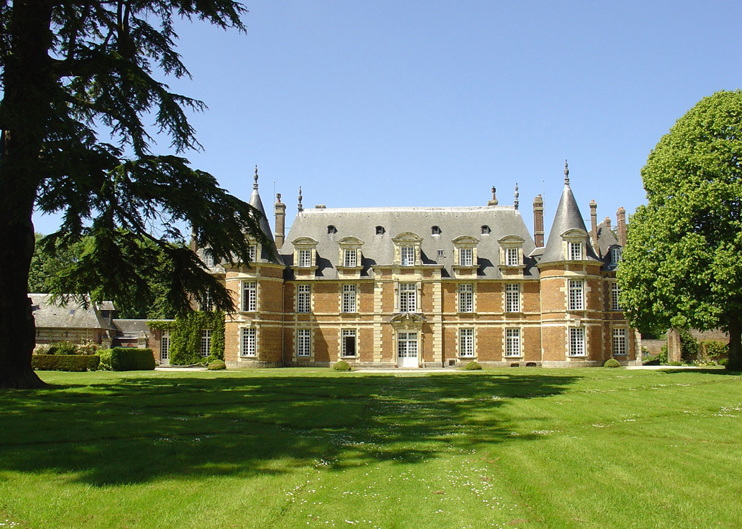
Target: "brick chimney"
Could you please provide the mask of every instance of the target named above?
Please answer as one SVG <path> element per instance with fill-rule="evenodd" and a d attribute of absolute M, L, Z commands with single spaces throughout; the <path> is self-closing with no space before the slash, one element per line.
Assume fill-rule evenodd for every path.
<path fill-rule="evenodd" d="M 197 238 L 197 234 L 196 230 L 193 226 L 191 230 L 190 246 L 191 252 L 192 250 L 195 254 L 196 253 L 198 249 Z"/>
<path fill-rule="evenodd" d="M 617 212 L 617 226 L 618 242 L 622 247 L 627 245 L 627 240 L 626 214 L 624 208 L 620 207 Z"/>
<path fill-rule="evenodd" d="M 540 193 L 533 201 L 534 236 L 536 247 L 544 247 L 544 234 L 543 211 L 543 200 Z"/>
<path fill-rule="evenodd" d="M 276 193 L 275 214 L 275 241 L 277 249 L 281 249 L 285 239 L 285 215 L 286 205 L 281 202 L 281 193 Z"/>
<path fill-rule="evenodd" d="M 590 237 L 594 250 L 599 253 L 598 241 L 597 222 L 597 204 L 594 199 L 589 203 L 590 210 L 591 226 Z"/>

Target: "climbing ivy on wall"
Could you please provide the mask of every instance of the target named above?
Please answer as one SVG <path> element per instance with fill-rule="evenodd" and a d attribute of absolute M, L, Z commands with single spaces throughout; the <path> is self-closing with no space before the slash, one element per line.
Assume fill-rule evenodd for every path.
<path fill-rule="evenodd" d="M 201 363 L 215 359 L 224 360 L 224 312 L 192 312 L 183 316 L 178 316 L 174 322 L 148 322 L 150 329 L 169 330 L 171 334 L 170 339 L 170 363 L 174 365 L 188 365 Z M 210 355 L 206 360 L 200 353 L 201 343 L 201 331 L 207 329 L 211 331 L 211 338 Z"/>

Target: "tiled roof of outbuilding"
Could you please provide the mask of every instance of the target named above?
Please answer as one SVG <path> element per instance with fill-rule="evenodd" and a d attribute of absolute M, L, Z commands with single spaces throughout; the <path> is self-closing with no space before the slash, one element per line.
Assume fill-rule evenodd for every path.
<path fill-rule="evenodd" d="M 95 308 L 93 304 L 89 304 L 87 309 L 75 303 L 59 306 L 51 303 L 51 294 L 28 294 L 32 302 L 32 307 L 36 328 L 101 329 L 114 331 L 117 329 L 108 323 Z M 107 307 L 112 307 L 111 302 L 105 302 Z"/>

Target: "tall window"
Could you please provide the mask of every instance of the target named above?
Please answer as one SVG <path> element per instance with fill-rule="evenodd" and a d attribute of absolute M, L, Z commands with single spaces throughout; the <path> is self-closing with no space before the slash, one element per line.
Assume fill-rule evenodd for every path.
<path fill-rule="evenodd" d="M 202 311 L 212 311 L 214 307 L 213 304 L 213 300 L 211 294 L 210 289 L 206 289 L 201 308 Z"/>
<path fill-rule="evenodd" d="M 352 284 L 347 284 L 342 286 L 342 312 L 347 313 L 356 313 L 356 285 Z"/>
<path fill-rule="evenodd" d="M 400 312 L 416 312 L 417 308 L 416 303 L 416 283 L 399 283 L 399 308 Z"/>
<path fill-rule="evenodd" d="M 312 250 L 308 249 L 299 249 L 298 252 L 298 266 L 306 268 L 311 267 L 311 254 Z"/>
<path fill-rule="evenodd" d="M 582 242 L 568 242 L 569 250 L 569 260 L 582 260 Z"/>
<path fill-rule="evenodd" d="M 613 329 L 613 356 L 623 356 L 627 355 L 627 338 L 626 329 L 622 328 Z"/>
<path fill-rule="evenodd" d="M 398 347 L 398 357 L 405 358 L 405 357 L 416 358 L 418 354 L 417 332 L 399 332 L 397 341 Z"/>
<path fill-rule="evenodd" d="M 584 310 L 584 281 L 580 280 L 569 280 L 569 310 Z"/>
<path fill-rule="evenodd" d="M 464 329 L 459 329 L 459 355 L 463 357 L 474 357 L 474 329 L 468 328 Z"/>
<path fill-rule="evenodd" d="M 520 328 L 507 328 L 506 331 L 506 344 L 505 357 L 521 357 L 520 338 Z"/>
<path fill-rule="evenodd" d="M 618 311 L 622 310 L 620 306 L 619 300 L 619 296 L 620 290 L 618 283 L 611 283 L 611 310 Z"/>
<path fill-rule="evenodd" d="M 311 354 L 311 329 L 298 329 L 297 334 L 297 357 L 309 357 Z"/>
<path fill-rule="evenodd" d="M 473 248 L 459 248 L 459 266 L 472 266 L 473 260 Z"/>
<path fill-rule="evenodd" d="M 162 332 L 160 344 L 160 353 L 162 362 L 169 359 L 170 337 L 170 330 L 163 330 Z"/>
<path fill-rule="evenodd" d="M 516 283 L 512 284 L 506 284 L 506 312 L 520 312 L 520 285 Z"/>
<path fill-rule="evenodd" d="M 343 262 L 344 260 L 343 266 L 348 267 L 355 267 L 357 262 L 357 253 L 355 249 L 345 249 L 343 253 L 344 257 Z"/>
<path fill-rule="evenodd" d="M 253 282 L 242 282 L 243 287 L 242 310 L 246 312 L 252 312 L 256 311 L 257 307 L 257 283 L 253 281 Z"/>
<path fill-rule="evenodd" d="M 515 266 L 519 265 L 519 253 L 518 248 L 506 248 L 506 266 Z"/>
<path fill-rule="evenodd" d="M 250 262 L 256 262 L 256 253 L 257 249 L 256 245 L 250 245 L 249 248 L 249 258 Z"/>
<path fill-rule="evenodd" d="M 611 263 L 615 265 L 616 264 L 618 264 L 621 259 L 621 255 L 622 251 L 620 247 L 613 247 L 611 250 Z"/>
<path fill-rule="evenodd" d="M 241 345 L 241 356 L 246 356 L 251 357 L 256 355 L 256 328 L 242 328 Z"/>
<path fill-rule="evenodd" d="M 311 312 L 311 286 L 307 284 L 301 284 L 297 286 L 297 313 L 307 313 Z"/>
<path fill-rule="evenodd" d="M 584 328 L 580 327 L 573 327 L 569 329 L 570 333 L 569 352 L 569 356 L 585 356 L 585 335 Z"/>
<path fill-rule="evenodd" d="M 473 312 L 473 284 L 459 284 L 459 312 Z"/>
<path fill-rule="evenodd" d="M 401 266 L 414 266 L 415 262 L 415 248 L 412 246 L 403 246 L 400 248 L 401 254 Z"/>
<path fill-rule="evenodd" d="M 203 329 L 201 332 L 200 353 L 201 357 L 205 357 L 209 356 L 211 349 L 211 329 Z"/>
<path fill-rule="evenodd" d="M 342 329 L 341 339 L 342 341 L 342 356 L 355 357 L 356 355 L 356 329 Z"/>

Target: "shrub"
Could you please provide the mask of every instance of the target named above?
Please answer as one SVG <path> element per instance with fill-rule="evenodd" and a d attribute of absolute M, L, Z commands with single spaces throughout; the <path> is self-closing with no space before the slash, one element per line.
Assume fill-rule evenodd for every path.
<path fill-rule="evenodd" d="M 111 361 L 112 349 L 104 349 L 99 351 L 98 355 L 100 359 L 100 363 L 98 367 L 99 370 L 108 370 L 108 371 L 112 370 Z"/>
<path fill-rule="evenodd" d="M 701 348 L 699 341 L 691 335 L 690 331 L 683 329 L 679 331 L 681 346 L 681 356 L 684 361 L 691 361 L 697 359 Z"/>
<path fill-rule="evenodd" d="M 658 356 L 648 355 L 644 357 L 643 356 L 642 365 L 660 365 L 660 361 Z"/>
<path fill-rule="evenodd" d="M 481 370 L 482 368 L 480 364 L 475 361 L 471 361 L 465 365 L 464 368 L 466 370 Z"/>
<path fill-rule="evenodd" d="M 47 354 L 52 355 L 74 355 L 78 354 L 77 347 L 69 341 L 63 342 L 57 342 L 49 344 L 49 346 Z"/>
<path fill-rule="evenodd" d="M 32 355 L 32 368 L 39 370 L 46 370 L 67 371 L 82 372 L 90 370 L 94 370 L 99 366 L 100 358 L 95 355 L 76 355 L 64 354 L 62 355 Z"/>
<path fill-rule="evenodd" d="M 111 350 L 111 367 L 113 371 L 153 370 L 155 367 L 154 357 L 151 349 L 143 349 L 116 347 Z"/>
<path fill-rule="evenodd" d="M 98 347 L 96 344 L 88 340 L 86 340 L 76 346 L 77 354 L 86 355 L 92 355 L 97 353 Z"/>
<path fill-rule="evenodd" d="M 670 361 L 672 362 L 668 362 L 667 365 L 672 366 L 682 366 L 683 364 L 682 362 L 678 361 Z"/>
<path fill-rule="evenodd" d="M 664 344 L 661 349 L 661 351 L 657 358 L 659 362 L 659 364 L 665 364 L 667 363 L 668 355 L 668 348 L 667 344 Z"/>
<path fill-rule="evenodd" d="M 350 371 L 352 370 L 351 365 L 346 361 L 342 360 L 335 363 L 332 367 L 332 369 L 336 371 Z"/>
<path fill-rule="evenodd" d="M 721 358 L 728 357 L 728 345 L 729 344 L 713 340 L 701 342 L 702 347 L 705 352 L 705 356 L 710 359 L 718 361 Z"/>
<path fill-rule="evenodd" d="M 614 368 L 621 367 L 621 365 L 619 361 L 613 358 L 610 358 L 605 362 L 603 367 L 610 368 Z"/>
<path fill-rule="evenodd" d="M 222 370 L 226 369 L 226 365 L 225 362 L 219 359 L 215 359 L 208 364 L 208 370 Z"/>

